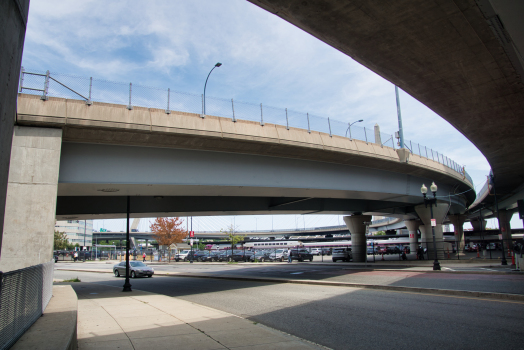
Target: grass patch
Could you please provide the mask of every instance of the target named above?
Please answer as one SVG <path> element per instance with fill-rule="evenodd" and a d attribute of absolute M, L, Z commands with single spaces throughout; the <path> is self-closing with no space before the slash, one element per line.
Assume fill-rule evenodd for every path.
<path fill-rule="evenodd" d="M 76 278 L 66 279 L 62 281 L 64 282 L 81 282 L 81 280 L 77 277 Z"/>

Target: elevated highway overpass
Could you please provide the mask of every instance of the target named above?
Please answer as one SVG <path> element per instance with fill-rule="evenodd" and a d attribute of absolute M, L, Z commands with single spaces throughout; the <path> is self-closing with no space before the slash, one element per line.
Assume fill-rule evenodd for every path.
<path fill-rule="evenodd" d="M 439 184 L 438 194 L 443 213 L 462 213 L 475 198 L 473 185 L 461 170 L 419 155 L 407 155 L 404 151 L 377 144 L 315 131 L 213 116 L 182 112 L 96 102 L 87 105 L 85 101 L 23 94 L 18 95 L 17 125 L 14 133 L 10 177 L 12 207 L 18 210 L 17 216 L 29 222 L 34 219 L 34 208 L 41 208 L 50 220 L 121 218 L 129 214 L 133 218 L 162 216 L 325 213 L 351 215 L 344 218 L 353 237 L 364 237 L 365 223 L 374 215 L 396 216 L 404 219 L 415 218 L 428 209 L 421 204 L 420 185 L 434 181 Z M 14 261 L 29 252 L 6 250 L 1 262 Z M 17 230 L 28 232 L 23 226 L 13 225 L 12 234 L 4 235 L 4 241 L 18 239 Z M 365 243 L 354 243 L 356 259 L 365 259 Z"/>
<path fill-rule="evenodd" d="M 498 216 L 502 233 L 510 245 L 510 220 L 520 199 L 524 199 L 524 141 L 522 134 L 524 123 L 524 2 L 499 0 L 448 0 L 430 1 L 410 0 L 387 2 L 376 0 L 351 0 L 342 2 L 335 0 L 248 0 L 253 3 L 298 27 L 344 53 L 390 82 L 398 86 L 446 120 L 472 142 L 487 159 L 493 172 L 495 189 L 468 209 L 469 220 L 479 216 L 478 227 L 483 226 L 482 209 L 487 215 Z M 465 217 L 456 216 L 451 218 L 460 236 Z M 498 197 L 500 211 L 496 210 L 494 190 Z"/>
<path fill-rule="evenodd" d="M 353 213 L 382 214 L 416 217 L 413 207 L 421 202 L 420 184 L 435 181 L 440 185 L 438 195 L 451 200 L 451 211 L 461 213 L 474 199 L 472 185 L 461 173 L 425 157 L 411 155 L 408 163 L 401 162 L 395 149 L 353 139 L 304 130 L 239 120 L 233 123 L 230 119 L 171 111 L 169 115 L 162 111 L 137 107 L 129 111 L 126 106 L 95 103 L 90 106 L 81 101 L 52 98 L 44 102 L 38 96 L 19 94 L 17 121 L 19 125 L 35 127 L 53 127 L 62 130 L 57 191 L 57 219 L 97 219 L 122 217 L 126 214 L 125 196 L 132 196 L 132 217 L 150 217 L 160 215 L 223 215 L 297 213 L 316 213 L 349 214 Z"/>

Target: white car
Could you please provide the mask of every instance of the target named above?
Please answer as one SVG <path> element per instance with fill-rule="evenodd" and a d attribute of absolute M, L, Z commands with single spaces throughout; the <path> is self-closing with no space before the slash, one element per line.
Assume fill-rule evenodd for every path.
<path fill-rule="evenodd" d="M 312 255 L 316 255 L 318 256 L 322 253 L 322 249 L 320 248 L 313 248 L 311 249 L 311 253 Z"/>
<path fill-rule="evenodd" d="M 191 251 L 192 250 L 184 250 L 180 252 L 175 256 L 179 259 L 182 260 L 186 259 L 188 255 Z"/>
<path fill-rule="evenodd" d="M 335 262 L 339 260 L 343 261 L 348 262 L 352 259 L 352 255 L 351 248 L 334 248 L 332 254 L 332 261 Z"/>

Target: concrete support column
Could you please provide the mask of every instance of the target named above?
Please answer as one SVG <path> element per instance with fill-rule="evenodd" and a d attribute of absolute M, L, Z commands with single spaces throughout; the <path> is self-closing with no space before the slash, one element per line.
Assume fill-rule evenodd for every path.
<path fill-rule="evenodd" d="M 420 224 L 419 229 L 421 233 L 421 238 L 420 243 L 419 245 L 426 248 L 428 247 L 428 237 L 426 227 L 425 225 L 421 225 Z"/>
<path fill-rule="evenodd" d="M 53 257 L 54 234 L 58 181 L 62 135 L 62 129 L 26 127 L 16 126 L 13 135 L 5 212 L 3 242 L 1 251 L 0 270 L 6 272 L 31 266 L 51 261 Z"/>
<path fill-rule="evenodd" d="M 473 231 L 484 231 L 486 228 L 487 221 L 484 219 L 481 221 L 480 221 L 477 219 L 472 219 L 471 222 L 470 222 L 473 228 Z"/>
<path fill-rule="evenodd" d="M 505 253 L 506 255 L 508 249 L 512 250 L 513 249 L 511 233 L 511 229 L 510 222 L 513 215 L 513 212 L 508 211 L 504 210 L 500 210 L 498 215 L 500 220 L 499 224 L 500 226 L 500 231 L 501 231 L 504 242 Z"/>
<path fill-rule="evenodd" d="M 454 227 L 454 232 L 457 251 L 457 255 L 463 252 L 465 244 L 463 225 L 465 221 L 466 217 L 463 215 L 449 215 L 448 217 L 450 220 Z"/>
<path fill-rule="evenodd" d="M 346 224 L 351 235 L 352 247 L 353 262 L 367 262 L 367 256 L 366 235 L 365 237 L 366 229 L 366 222 L 370 222 L 373 216 L 367 215 L 354 215 L 344 217 L 343 219 Z"/>
<path fill-rule="evenodd" d="M 148 246 L 148 241 L 150 240 L 147 239 L 145 240 L 146 244 L 145 248 L 147 252 Z"/>
<path fill-rule="evenodd" d="M 420 221 L 416 220 L 406 220 L 404 222 L 409 233 L 409 237 L 410 249 L 411 253 L 415 253 L 417 248 L 418 248 L 418 244 L 417 229 L 418 229 L 420 225 Z"/>
<path fill-rule="evenodd" d="M 443 236 L 442 223 L 448 213 L 449 207 L 449 203 L 437 201 L 437 206 L 433 205 L 433 218 L 436 219 L 436 227 L 434 227 L 437 253 L 437 258 L 442 260 L 445 256 L 444 251 Z M 423 204 L 415 207 L 415 210 L 424 224 L 426 231 L 428 255 L 429 259 L 434 259 L 434 252 L 433 237 L 431 223 L 431 218 L 430 207 Z"/>

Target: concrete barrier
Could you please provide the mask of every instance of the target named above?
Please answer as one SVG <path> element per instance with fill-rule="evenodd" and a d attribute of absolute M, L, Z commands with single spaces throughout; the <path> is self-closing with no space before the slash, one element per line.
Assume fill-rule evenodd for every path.
<path fill-rule="evenodd" d="M 44 313 L 14 345 L 11 349 L 16 350 L 38 349 L 41 350 L 77 350 L 77 317 L 78 301 L 77 296 L 72 287 L 68 285 L 55 285 L 53 288 L 53 296 Z"/>

